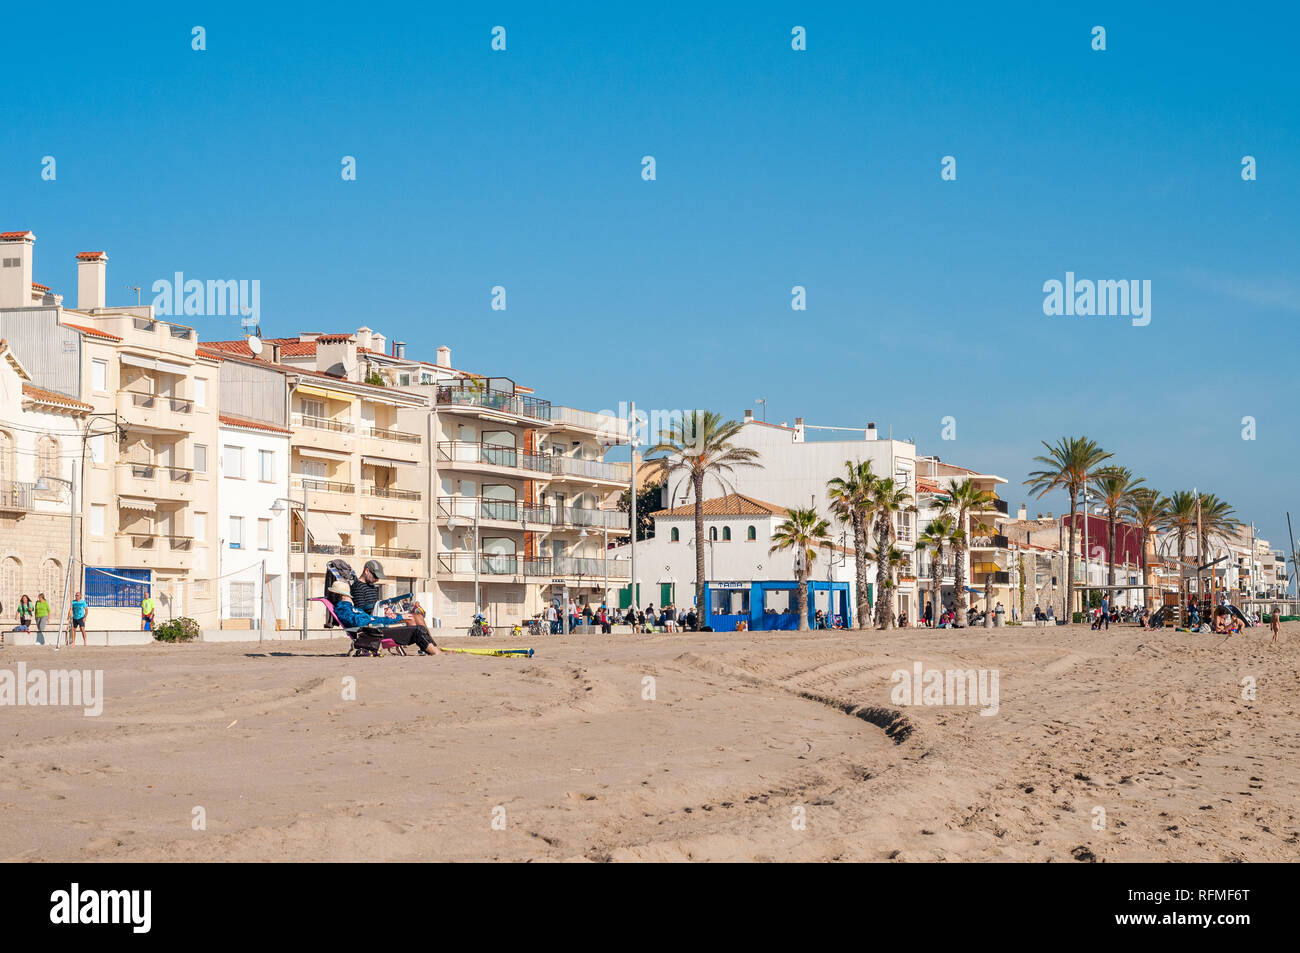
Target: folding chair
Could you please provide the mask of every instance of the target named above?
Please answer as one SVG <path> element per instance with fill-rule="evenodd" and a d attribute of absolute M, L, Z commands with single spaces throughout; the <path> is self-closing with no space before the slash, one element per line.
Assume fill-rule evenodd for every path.
<path fill-rule="evenodd" d="M 338 617 L 332 604 L 325 597 L 313 597 L 310 601 L 321 602 L 336 625 L 347 634 L 352 644 L 352 651 L 347 655 L 359 656 L 379 657 L 379 649 L 383 648 L 403 656 L 407 654 L 402 646 L 392 640 L 381 635 L 383 627 L 376 626 L 346 627 Z"/>

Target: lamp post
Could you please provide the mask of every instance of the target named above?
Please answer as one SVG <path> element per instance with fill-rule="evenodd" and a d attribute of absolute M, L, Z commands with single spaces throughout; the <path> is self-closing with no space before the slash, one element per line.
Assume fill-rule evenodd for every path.
<path fill-rule="evenodd" d="M 276 497 L 270 512 L 277 514 L 285 511 L 285 505 L 289 508 L 301 507 L 304 527 L 302 582 L 302 615 L 300 640 L 307 640 L 308 619 L 309 552 L 310 548 L 308 491 L 305 478 L 302 483 L 303 500 L 299 502 L 286 497 Z M 291 537 L 291 528 L 288 535 Z"/>
<path fill-rule="evenodd" d="M 68 604 L 72 575 L 72 569 L 75 559 L 75 489 L 74 480 L 53 476 L 40 476 L 34 487 L 36 491 L 48 491 L 53 481 L 67 486 L 69 491 L 69 556 L 59 623 L 55 636 L 55 649 L 57 650 L 62 640 L 62 627 Z"/>

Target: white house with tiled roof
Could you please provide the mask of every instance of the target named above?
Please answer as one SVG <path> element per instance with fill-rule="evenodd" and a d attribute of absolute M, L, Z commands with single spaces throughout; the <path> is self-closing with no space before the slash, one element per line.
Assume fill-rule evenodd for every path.
<path fill-rule="evenodd" d="M 789 552 L 770 553 L 774 533 L 788 515 L 787 508 L 739 493 L 704 500 L 705 574 L 708 582 L 793 581 L 793 555 Z M 637 543 L 637 570 L 640 606 L 673 604 L 688 609 L 694 600 L 696 559 L 693 503 L 654 511 L 654 536 Z M 853 583 L 855 579 L 855 562 L 851 547 L 838 546 L 819 552 L 813 567 L 814 579 Z M 631 555 L 628 545 L 611 551 L 622 558 Z M 626 588 L 619 593 L 620 603 L 626 608 L 628 596 Z"/>

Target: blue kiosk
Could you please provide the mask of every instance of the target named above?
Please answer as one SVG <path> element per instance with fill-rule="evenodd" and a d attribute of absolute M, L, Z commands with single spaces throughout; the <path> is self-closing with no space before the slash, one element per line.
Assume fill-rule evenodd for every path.
<path fill-rule="evenodd" d="M 798 609 L 798 583 L 791 581 L 764 581 L 742 582 L 707 581 L 705 585 L 705 603 L 703 623 L 716 631 L 735 631 L 738 622 L 745 622 L 751 631 L 795 630 L 799 628 Z M 812 580 L 809 584 L 809 627 L 813 626 L 820 593 L 829 593 L 821 601 L 828 605 L 830 614 L 841 618 L 846 626 L 852 626 L 852 601 L 849 597 L 850 586 L 849 582 L 832 582 Z"/>

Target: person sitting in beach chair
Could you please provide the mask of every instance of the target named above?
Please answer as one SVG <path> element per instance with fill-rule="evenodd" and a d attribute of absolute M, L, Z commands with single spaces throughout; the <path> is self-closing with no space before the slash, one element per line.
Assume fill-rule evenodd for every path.
<path fill-rule="evenodd" d="M 417 645 L 422 653 L 432 655 L 442 654 L 430 636 L 424 624 L 418 620 L 422 618 L 422 613 L 413 612 L 411 616 L 405 619 L 375 618 L 354 606 L 349 585 L 340 579 L 331 586 L 331 591 L 339 598 L 334 610 L 340 622 L 348 629 L 380 629 L 384 637 L 401 646 Z"/>

